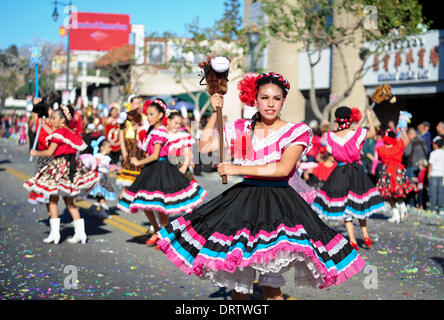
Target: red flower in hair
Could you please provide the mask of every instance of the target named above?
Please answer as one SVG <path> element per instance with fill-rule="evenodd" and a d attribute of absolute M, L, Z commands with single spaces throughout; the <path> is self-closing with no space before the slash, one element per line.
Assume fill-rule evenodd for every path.
<path fill-rule="evenodd" d="M 255 105 L 257 92 L 257 80 L 259 76 L 258 74 L 254 73 L 247 73 L 242 80 L 238 82 L 238 86 L 237 87 L 240 92 L 239 95 L 240 100 L 246 105 L 252 107 L 256 106 Z"/>
<path fill-rule="evenodd" d="M 149 105 L 150 105 L 153 100 L 149 99 L 151 100 L 146 100 L 143 106 L 142 113 L 142 114 L 146 114 L 147 113 L 147 109 Z"/>
<path fill-rule="evenodd" d="M 359 123 L 362 118 L 362 115 L 359 109 L 355 108 L 351 108 L 351 114 L 350 119 L 354 122 Z"/>
<path fill-rule="evenodd" d="M 139 130 L 138 137 L 141 142 L 144 142 L 147 135 L 147 131 L 145 130 L 141 130 L 140 132 Z"/>
<path fill-rule="evenodd" d="M 251 107 L 255 106 L 256 97 L 257 93 L 257 84 L 258 80 L 264 78 L 268 77 L 272 77 L 278 80 L 282 84 L 284 93 L 284 99 L 289 92 L 290 85 L 286 79 L 282 75 L 272 72 L 267 73 L 258 74 L 254 73 L 247 73 L 242 80 L 238 82 L 238 89 L 240 92 L 239 96 L 241 101 L 246 105 Z"/>

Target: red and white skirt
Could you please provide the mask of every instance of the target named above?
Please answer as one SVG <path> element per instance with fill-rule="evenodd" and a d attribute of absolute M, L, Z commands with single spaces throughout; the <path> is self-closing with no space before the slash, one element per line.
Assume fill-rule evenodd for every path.
<path fill-rule="evenodd" d="M 75 171 L 72 180 L 69 175 L 71 169 L 70 168 L 69 162 L 66 157 L 54 157 L 49 163 L 42 168 L 32 177 L 24 183 L 23 187 L 31 193 L 36 193 L 48 198 L 52 195 L 67 196 L 77 196 L 89 192 L 99 181 L 99 173 L 95 171 L 92 171 L 85 167 L 79 159 L 75 159 Z"/>

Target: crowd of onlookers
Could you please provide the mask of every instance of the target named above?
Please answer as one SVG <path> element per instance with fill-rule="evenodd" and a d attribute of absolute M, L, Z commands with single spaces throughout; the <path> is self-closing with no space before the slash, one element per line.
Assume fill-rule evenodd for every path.
<path fill-rule="evenodd" d="M 13 114 L 14 115 L 4 116 L 0 117 L 0 136 L 15 141 L 20 144 L 26 144 L 28 140 L 27 141 L 28 122 L 28 118 L 24 116 L 23 117 Z"/>
<path fill-rule="evenodd" d="M 406 200 L 408 205 L 413 208 L 443 213 L 444 209 L 444 151 L 443 147 L 444 139 L 444 121 L 440 121 L 436 127 L 436 133 L 433 137 L 430 131 L 431 124 L 424 120 L 415 127 L 410 127 L 406 130 L 409 141 L 406 145 L 403 157 L 403 164 L 406 170 L 408 178 L 418 186 L 419 192 L 410 194 Z M 378 128 L 376 137 L 371 139 L 367 139 L 361 151 L 361 162 L 366 172 L 376 185 L 378 178 L 378 174 L 382 166 L 382 162 L 378 157 L 376 150 L 379 146 L 383 145 L 383 137 L 386 129 L 396 129 L 396 123 L 390 121 L 385 128 Z M 317 153 L 326 153 L 325 146 L 325 134 L 329 129 L 329 124 L 327 123 L 319 127 L 313 122 L 309 125 L 313 128 L 314 136 L 313 141 L 314 147 L 308 154 L 308 161 L 327 161 L 328 157 L 321 158 L 316 156 Z"/>
<path fill-rule="evenodd" d="M 442 148 L 444 140 L 444 121 L 439 122 L 436 127 L 436 134 L 432 136 L 429 122 L 423 121 L 415 127 L 408 128 L 407 133 L 410 142 L 405 146 L 403 161 L 408 177 L 411 181 L 417 184 L 419 192 L 414 194 L 410 194 L 407 200 L 407 205 L 420 209 L 428 209 L 434 211 L 444 211 L 444 149 Z M 108 140 L 111 133 L 109 129 L 118 120 L 119 112 L 123 110 L 121 106 L 110 104 L 106 110 L 91 106 L 78 108 L 76 112 L 77 120 L 77 126 L 76 131 L 80 133 L 87 144 L 104 134 Z M 383 164 L 375 150 L 383 144 L 382 139 L 386 129 L 396 129 L 396 123 L 390 121 L 385 128 L 378 128 L 376 138 L 367 139 L 361 153 L 361 159 L 363 167 L 375 184 L 378 179 L 378 174 Z M 8 138 L 22 144 L 29 144 L 28 131 L 31 125 L 30 117 L 14 115 L 1 116 L 0 137 Z M 326 134 L 331 128 L 329 123 L 324 123 L 319 126 L 316 120 L 309 123 L 313 131 L 312 149 L 307 153 L 305 162 L 320 163 L 335 161 L 326 151 Z M 214 163 L 206 164 L 196 160 L 193 169 L 195 175 L 199 175 L 203 172 L 211 172 L 217 170 Z M 184 127 L 193 135 L 196 141 L 199 137 L 199 133 L 205 126 L 206 117 L 202 117 L 197 130 L 193 130 L 189 119 L 185 119 Z M 119 157 L 118 151 L 113 158 L 113 163 L 118 163 Z M 302 176 L 308 181 L 308 175 Z M 142 103 L 140 103 L 142 114 L 143 110 Z M 199 157 L 198 152 L 195 152 L 195 156 Z"/>

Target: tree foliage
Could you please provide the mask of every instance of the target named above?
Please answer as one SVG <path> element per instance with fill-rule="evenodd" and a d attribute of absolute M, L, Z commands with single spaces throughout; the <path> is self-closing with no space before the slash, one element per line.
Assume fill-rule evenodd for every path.
<path fill-rule="evenodd" d="M 205 60 L 207 55 L 215 53 L 229 57 L 236 68 L 245 68 L 243 59 L 238 59 L 248 53 L 248 44 L 246 36 L 246 31 L 243 26 L 243 18 L 240 11 L 241 5 L 239 0 L 226 0 L 224 3 L 224 12 L 221 18 L 215 22 L 213 26 L 204 28 L 200 26 L 198 16 L 190 23 L 186 25 L 186 29 L 191 36 L 190 39 L 173 39 L 174 44 L 178 49 L 179 55 L 170 60 L 169 65 L 175 70 L 178 77 L 183 73 L 196 72 L 197 61 L 201 61 Z M 187 55 L 189 57 L 184 59 Z"/>
<path fill-rule="evenodd" d="M 342 101 L 349 95 L 357 80 L 362 78 L 366 71 L 364 67 L 366 59 L 374 52 L 381 53 L 386 45 L 391 42 L 404 40 L 406 36 L 420 33 L 422 28 L 429 23 L 423 19 L 421 5 L 415 0 L 265 0 L 261 0 L 263 10 L 268 19 L 266 25 L 262 28 L 271 36 L 290 43 L 298 43 L 307 54 L 310 64 L 312 79 L 312 87 L 310 91 L 310 100 L 314 113 L 320 118 L 325 118 L 325 113 Z M 347 76 L 347 88 L 339 98 L 325 106 L 323 115 L 316 102 L 313 67 L 319 62 L 321 50 L 328 47 L 337 49 L 344 63 L 344 72 Z M 345 46 L 353 46 L 361 49 L 359 53 L 363 65 L 355 74 L 351 74 L 347 68 Z M 334 20 L 336 16 L 345 15 L 352 18 L 343 23 Z M 374 44 L 373 51 L 363 45 L 366 41 Z"/>
<path fill-rule="evenodd" d="M 31 53 L 31 46 L 27 45 L 20 47 L 12 45 L 7 48 L 0 51 L 0 92 L 1 106 L 3 107 L 5 99 L 10 96 L 22 96 L 26 93 L 34 94 L 34 91 L 30 92 L 29 87 L 29 80 L 34 87 L 35 83 L 35 67 L 31 63 L 30 59 Z M 46 42 L 42 42 L 38 45 L 42 48 L 39 66 L 39 91 L 41 96 L 50 97 L 57 94 L 54 89 L 54 76 L 50 70 L 52 58 L 56 53 L 57 45 Z"/>
<path fill-rule="evenodd" d="M 227 56 L 230 60 L 230 69 L 235 70 L 240 69 L 245 71 L 247 67 L 245 59 L 245 56 L 249 54 L 249 50 L 247 38 L 247 30 L 243 25 L 243 13 L 240 12 L 241 6 L 240 0 L 224 0 L 224 12 L 221 18 L 215 22 L 213 26 L 205 28 L 201 26 L 197 17 L 190 23 L 186 25 L 186 29 L 191 36 L 189 39 L 181 39 L 173 36 L 169 39 L 174 45 L 176 53 L 168 62 L 168 67 L 174 71 L 174 76 L 177 82 L 182 84 L 190 97 L 196 102 L 199 100 L 201 93 L 193 93 L 187 88 L 185 79 L 195 75 L 197 82 L 202 71 L 197 67 L 198 63 L 205 61 L 208 55 L 213 54 L 221 56 Z M 209 100 L 207 104 L 201 110 L 201 114 L 205 113 L 206 108 L 209 104 Z M 230 81 L 236 80 L 230 78 Z"/>

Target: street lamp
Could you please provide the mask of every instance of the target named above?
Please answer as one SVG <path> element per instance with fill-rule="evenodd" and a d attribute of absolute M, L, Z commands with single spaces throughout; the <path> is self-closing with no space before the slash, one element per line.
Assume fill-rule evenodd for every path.
<path fill-rule="evenodd" d="M 248 32 L 247 33 L 247 37 L 250 49 L 250 57 L 251 61 L 250 68 L 253 73 L 254 71 L 255 73 L 256 69 L 254 58 L 254 50 L 258 43 L 259 43 L 261 35 L 260 32 L 255 29 L 253 29 Z"/>
<path fill-rule="evenodd" d="M 52 16 L 52 17 L 55 23 L 57 21 L 59 16 L 58 14 L 56 5 L 55 4 L 54 10 Z"/>
<path fill-rule="evenodd" d="M 65 6 L 69 6 L 69 11 L 68 16 L 69 14 L 68 20 L 68 24 L 67 29 L 68 35 L 67 56 L 67 60 L 66 81 L 66 90 L 69 90 L 69 73 L 70 53 L 70 37 L 71 21 L 72 5 L 72 1 L 69 1 L 69 3 L 66 3 L 57 1 L 53 1 L 54 6 L 54 10 L 52 14 L 52 17 L 55 22 L 58 20 L 59 15 L 57 9 L 57 4 L 63 5 Z"/>

